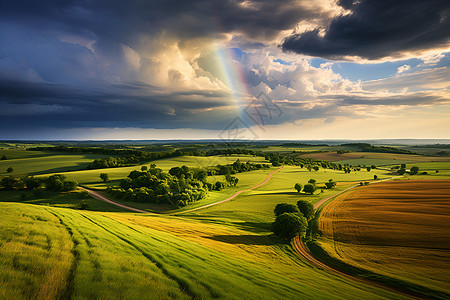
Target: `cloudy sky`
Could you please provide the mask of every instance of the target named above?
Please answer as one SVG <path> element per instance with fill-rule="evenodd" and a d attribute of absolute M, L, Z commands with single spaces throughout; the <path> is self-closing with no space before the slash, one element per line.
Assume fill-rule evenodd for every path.
<path fill-rule="evenodd" d="M 179 139 L 209 138 L 286 139 L 450 138 L 450 2 L 446 0 L 354 0 L 243 0 L 44 0 L 38 1 L 17 0 L 0 2 L 0 139 Z M 238 128 L 237 136 L 231 131 Z"/>

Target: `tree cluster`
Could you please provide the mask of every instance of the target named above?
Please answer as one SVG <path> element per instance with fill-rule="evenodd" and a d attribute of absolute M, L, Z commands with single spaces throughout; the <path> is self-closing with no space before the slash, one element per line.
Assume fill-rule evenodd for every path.
<path fill-rule="evenodd" d="M 296 205 L 285 203 L 281 203 L 276 205 L 274 211 L 276 218 L 274 223 L 272 223 L 272 232 L 281 238 L 285 239 L 289 241 L 293 238 L 298 235 L 302 236 L 306 233 L 308 226 L 308 221 L 312 220 L 314 216 L 314 207 L 309 201 L 299 200 Z"/>
<path fill-rule="evenodd" d="M 37 191 L 43 188 L 50 191 L 61 192 L 65 192 L 75 190 L 79 184 L 73 180 L 67 180 L 65 176 L 60 174 L 56 174 L 48 177 L 40 177 L 28 176 L 23 178 L 17 179 L 11 176 L 7 176 L 2 178 L 1 183 L 2 187 L 7 190 L 12 190 L 16 189 L 18 190 L 25 189 L 30 190 Z"/>
<path fill-rule="evenodd" d="M 206 197 L 207 190 L 210 186 L 206 181 L 206 172 L 199 168 L 190 168 L 185 166 L 172 168 L 169 172 L 165 172 L 161 169 L 151 165 L 149 169 L 141 171 L 131 171 L 127 178 L 121 180 L 119 187 L 109 187 L 108 192 L 117 198 L 129 201 L 159 203 L 168 203 L 178 206 L 185 206 L 193 202 L 197 201 Z"/>

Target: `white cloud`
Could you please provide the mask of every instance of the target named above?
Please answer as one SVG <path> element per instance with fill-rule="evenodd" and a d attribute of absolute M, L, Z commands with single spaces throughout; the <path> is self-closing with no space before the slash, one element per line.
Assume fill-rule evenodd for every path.
<path fill-rule="evenodd" d="M 402 73 L 409 70 L 411 67 L 410 65 L 403 65 L 397 68 L 397 73 Z"/>

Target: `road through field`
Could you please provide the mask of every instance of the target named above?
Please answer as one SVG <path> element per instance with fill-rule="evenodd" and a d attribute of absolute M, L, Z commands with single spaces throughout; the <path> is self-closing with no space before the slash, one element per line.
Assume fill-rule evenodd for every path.
<path fill-rule="evenodd" d="M 94 198 L 111 204 L 134 212 L 145 213 L 150 214 L 150 212 L 142 210 L 128 206 L 115 202 L 111 200 L 92 190 L 82 187 L 79 188 L 86 191 Z"/>
<path fill-rule="evenodd" d="M 202 206 L 185 211 L 168 214 L 169 215 L 176 215 L 180 214 L 194 211 L 202 209 L 223 203 L 231 200 L 235 198 L 244 192 L 252 190 L 260 187 L 268 182 L 274 174 L 281 170 L 284 167 L 280 167 L 280 168 L 268 174 L 265 180 L 258 184 L 250 188 L 241 190 L 237 192 L 228 198 L 223 200 Z M 113 201 L 94 191 L 83 187 L 79 188 L 88 192 L 93 198 L 112 204 L 130 211 L 135 212 L 150 214 L 157 214 L 153 213 L 139 209 L 135 208 Z"/>

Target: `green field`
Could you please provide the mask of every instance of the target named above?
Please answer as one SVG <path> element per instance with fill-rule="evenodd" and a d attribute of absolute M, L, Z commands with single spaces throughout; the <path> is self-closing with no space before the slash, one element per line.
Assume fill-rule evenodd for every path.
<path fill-rule="evenodd" d="M 37 297 L 64 298 L 108 298 L 112 299 L 135 298 L 173 298 L 234 298 L 273 299 L 307 297 L 334 298 L 340 295 L 347 298 L 351 295 L 368 299 L 393 296 L 386 292 L 329 277 L 326 273 L 312 269 L 295 259 L 287 256 L 267 237 L 263 238 L 272 255 L 280 255 L 280 260 L 291 263 L 270 268 L 274 261 L 267 259 L 263 264 L 259 256 L 258 261 L 237 257 L 176 236 L 172 233 L 150 228 L 149 224 L 163 217 L 137 216 L 130 214 L 97 213 L 12 203 L 0 203 L 2 213 L 1 224 L 0 264 L 2 271 L 0 276 L 1 290 L 0 298 L 13 298 L 17 299 Z M 162 220 L 176 226 L 182 226 L 184 222 L 175 217 Z M 224 244 L 211 238 L 211 243 Z M 126 216 L 134 221 L 125 221 Z"/>
<path fill-rule="evenodd" d="M 0 175 L 9 175 L 6 171 L 10 166 L 15 170 L 10 174 L 16 176 L 29 174 L 32 175 L 68 172 L 74 170 L 85 170 L 89 163 L 98 158 L 102 158 L 107 157 L 102 155 L 82 154 L 57 154 L 49 155 L 42 153 L 43 156 L 2 160 L 0 160 Z M 34 151 L 25 151 L 27 152 L 34 153 Z"/>
<path fill-rule="evenodd" d="M 289 244 L 281 241 L 270 232 L 274 217 L 273 210 L 276 204 L 284 202 L 295 204 L 300 199 L 310 200 L 314 203 L 360 181 L 372 181 L 375 174 L 380 179 L 391 177 L 388 171 L 381 169 L 354 171 L 349 174 L 339 171 L 321 168 L 317 172 L 294 166 L 285 166 L 274 174 L 267 184 L 242 194 L 233 200 L 214 206 L 191 212 L 187 210 L 225 199 L 238 191 L 249 188 L 263 181 L 277 167 L 235 174 L 239 179 L 238 186 L 209 192 L 207 198 L 177 211 L 180 215 L 129 213 L 118 207 L 86 196 L 79 192 L 59 193 L 44 191 L 39 196 L 29 191 L 0 191 L 0 286 L 0 299 L 56 298 L 109 299 L 170 298 L 283 299 L 313 298 L 328 299 L 402 299 L 401 295 L 332 274 L 313 267 L 297 255 Z M 85 155 L 53 155 L 12 159 L 1 163 L 16 162 L 17 172 L 31 169 L 47 177 L 54 170 L 89 187 L 103 189 L 109 184 L 115 184 L 134 170 L 139 170 L 141 166 L 62 172 L 68 168 L 74 168 L 90 161 Z M 173 166 L 206 166 L 231 163 L 239 158 L 242 162 L 267 163 L 264 158 L 232 155 L 213 157 L 177 157 L 150 162 L 167 171 Z M 319 187 L 331 178 L 338 183 L 334 189 L 318 189 L 314 195 L 298 194 L 293 187 L 295 183 L 306 184 L 309 179 L 316 179 Z M 100 182 L 99 173 L 108 173 L 112 182 L 105 184 Z M 126 202 L 130 206 L 152 210 L 151 205 Z M 223 176 L 210 176 L 207 181 L 223 180 Z M 82 200 L 88 204 L 87 210 L 79 210 Z"/>

